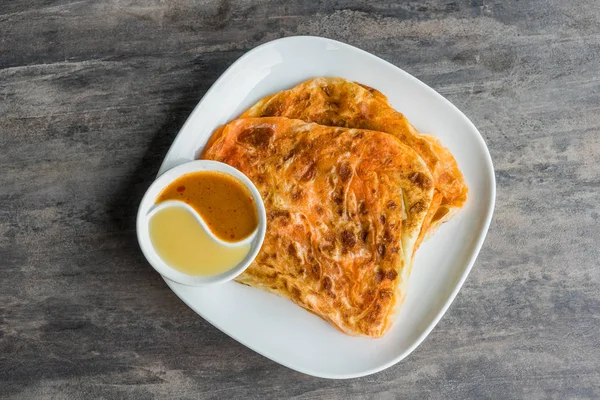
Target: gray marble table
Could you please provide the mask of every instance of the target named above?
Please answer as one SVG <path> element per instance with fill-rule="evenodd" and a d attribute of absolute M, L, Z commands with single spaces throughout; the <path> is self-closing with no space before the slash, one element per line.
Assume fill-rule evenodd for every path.
<path fill-rule="evenodd" d="M 286 2 L 278 1 L 107 0 L 103 1 L 13 0 L 0 2 L 0 398 L 147 398 L 444 399 L 598 399 L 600 394 L 600 11 L 596 0 L 471 0 Z M 485 137 L 495 164 L 498 188 L 496 212 L 486 242 L 472 272 L 451 308 L 426 341 L 403 362 L 379 374 L 348 381 L 319 380 L 287 369 L 251 351 L 218 331 L 182 304 L 144 260 L 137 247 L 134 228 L 135 209 L 179 128 L 210 85 L 239 56 L 262 42 L 289 35 L 319 35 L 348 42 L 392 62 L 427 83 L 463 110 Z"/>

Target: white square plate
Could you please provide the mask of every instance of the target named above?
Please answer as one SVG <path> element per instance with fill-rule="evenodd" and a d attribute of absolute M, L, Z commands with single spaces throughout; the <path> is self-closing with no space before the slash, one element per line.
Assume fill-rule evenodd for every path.
<path fill-rule="evenodd" d="M 289 37 L 264 44 L 250 51 L 238 60 L 218 79 L 196 107 L 174 141 L 159 171 L 159 175 L 173 167 L 196 158 L 216 127 L 233 119 L 266 95 L 292 87 L 307 79 L 320 76 L 338 76 L 374 87 L 384 93 L 396 109 L 404 114 L 420 131 L 436 135 L 453 153 L 464 175 L 470 191 L 466 206 L 418 250 L 409 284 L 408 294 L 392 328 L 382 339 L 372 339 L 346 336 L 324 321 L 283 298 L 232 282 L 209 288 L 188 287 L 168 281 L 168 285 L 187 305 L 220 330 L 251 349 L 285 366 L 307 374 L 327 378 L 347 378 L 363 376 L 380 371 L 400 361 L 419 345 L 438 322 L 460 289 L 472 266 L 483 242 L 492 216 L 495 196 L 495 182 L 492 162 L 485 143 L 476 128 L 457 108 L 428 86 L 390 63 L 349 45 L 319 37 Z"/>

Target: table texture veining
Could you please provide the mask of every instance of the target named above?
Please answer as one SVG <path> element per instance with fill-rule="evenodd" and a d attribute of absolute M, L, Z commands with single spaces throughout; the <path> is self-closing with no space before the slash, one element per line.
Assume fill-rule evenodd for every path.
<path fill-rule="evenodd" d="M 595 0 L 525 0 L 325 1 L 61 0 L 13 0 L 0 2 L 0 398 L 105 399 L 131 398 L 274 399 L 599 399 L 600 393 L 600 4 Z M 134 227 L 136 209 L 178 130 L 215 79 L 242 54 L 263 42 L 290 35 L 317 35 L 340 40 L 364 49 L 408 71 L 449 99 L 475 123 L 487 142 L 496 169 L 497 203 L 489 234 L 471 274 L 449 310 L 428 338 L 405 360 L 381 373 L 353 380 L 335 381 L 305 376 L 262 357 L 221 333 L 179 301 L 139 253 Z"/>

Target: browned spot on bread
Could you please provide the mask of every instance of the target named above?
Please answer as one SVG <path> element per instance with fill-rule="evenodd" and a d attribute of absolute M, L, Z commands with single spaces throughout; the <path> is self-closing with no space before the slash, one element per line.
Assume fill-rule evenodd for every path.
<path fill-rule="evenodd" d="M 313 161 L 308 167 L 305 172 L 300 179 L 301 181 L 306 182 L 311 180 L 315 177 L 316 173 L 316 165 Z"/>
<path fill-rule="evenodd" d="M 284 155 L 283 161 L 287 161 L 293 157 L 295 153 L 295 149 L 290 150 L 285 156 Z"/>
<path fill-rule="evenodd" d="M 291 291 L 293 298 L 297 300 L 301 299 L 301 292 L 296 286 L 292 287 Z"/>
<path fill-rule="evenodd" d="M 391 242 L 393 239 L 393 237 L 389 229 L 386 229 L 384 232 L 383 236 L 383 240 L 387 242 Z"/>
<path fill-rule="evenodd" d="M 419 201 L 412 206 L 411 207 L 409 211 L 411 213 L 419 213 L 425 211 L 427 208 L 426 204 L 422 201 Z"/>
<path fill-rule="evenodd" d="M 396 270 L 388 270 L 386 274 L 386 278 L 390 280 L 395 280 L 398 274 Z"/>
<path fill-rule="evenodd" d="M 265 117 L 279 115 L 282 111 L 284 108 L 284 104 L 279 101 L 275 100 L 270 102 L 261 114 L 261 116 Z"/>
<path fill-rule="evenodd" d="M 356 244 L 356 239 L 355 234 L 348 230 L 344 230 L 341 234 L 341 240 L 343 247 L 349 249 L 353 248 Z"/>
<path fill-rule="evenodd" d="M 299 259 L 297 252 L 297 251 L 294 245 L 290 243 L 287 250 L 289 255 L 294 258 L 297 259 Z"/>
<path fill-rule="evenodd" d="M 327 101 L 326 103 L 326 107 L 329 109 L 334 109 L 334 110 L 339 108 L 340 106 L 340 104 L 338 102 L 334 101 Z"/>
<path fill-rule="evenodd" d="M 261 175 L 257 175 L 255 179 L 258 184 L 264 184 L 266 181 L 265 177 L 263 176 L 265 175 L 259 174 Z"/>
<path fill-rule="evenodd" d="M 362 241 L 366 243 L 367 242 L 368 234 L 369 236 L 369 231 L 367 230 L 363 230 L 361 233 L 361 237 Z"/>
<path fill-rule="evenodd" d="M 290 212 L 287 210 L 279 210 L 275 209 L 268 212 L 268 219 L 283 218 L 290 218 Z"/>
<path fill-rule="evenodd" d="M 420 172 L 414 172 L 410 174 L 409 173 L 408 178 L 409 180 L 422 189 L 426 190 L 430 189 L 432 184 L 432 180 L 426 175 Z"/>
<path fill-rule="evenodd" d="M 248 144 L 254 147 L 259 148 L 266 148 L 268 145 L 270 140 L 274 133 L 272 129 L 268 127 L 258 127 L 256 128 L 252 128 L 246 129 L 238 135 L 238 140 L 242 143 Z"/>
<path fill-rule="evenodd" d="M 292 195 L 291 193 L 292 199 L 292 200 L 297 201 L 301 198 L 303 194 L 303 190 L 300 188 L 296 188 L 292 190 Z"/>
<path fill-rule="evenodd" d="M 369 212 L 368 211 L 366 204 L 363 202 L 362 201 L 359 205 L 359 212 L 361 215 L 365 215 Z"/>
<path fill-rule="evenodd" d="M 352 169 L 348 162 L 344 162 L 339 165 L 338 170 L 338 174 L 343 183 L 344 182 L 348 181 L 348 180 L 352 174 Z"/>
<path fill-rule="evenodd" d="M 330 242 L 334 242 L 336 238 L 335 233 L 331 231 L 328 231 L 324 234 L 323 239 L 325 241 Z"/>
<path fill-rule="evenodd" d="M 321 273 L 321 269 L 319 265 L 320 264 L 313 264 L 311 267 L 311 272 L 314 277 L 318 279 L 319 278 Z"/>

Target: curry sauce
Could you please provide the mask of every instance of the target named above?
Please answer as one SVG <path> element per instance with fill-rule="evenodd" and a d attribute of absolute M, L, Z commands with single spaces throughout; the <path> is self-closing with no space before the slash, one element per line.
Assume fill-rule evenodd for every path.
<path fill-rule="evenodd" d="M 200 171 L 186 174 L 175 180 L 161 192 L 156 201 L 158 203 L 170 200 L 178 200 L 189 204 L 201 217 L 215 236 L 224 241 L 235 242 L 245 239 L 253 233 L 258 224 L 258 213 L 252 194 L 239 180 L 227 174 L 213 171 Z"/>

